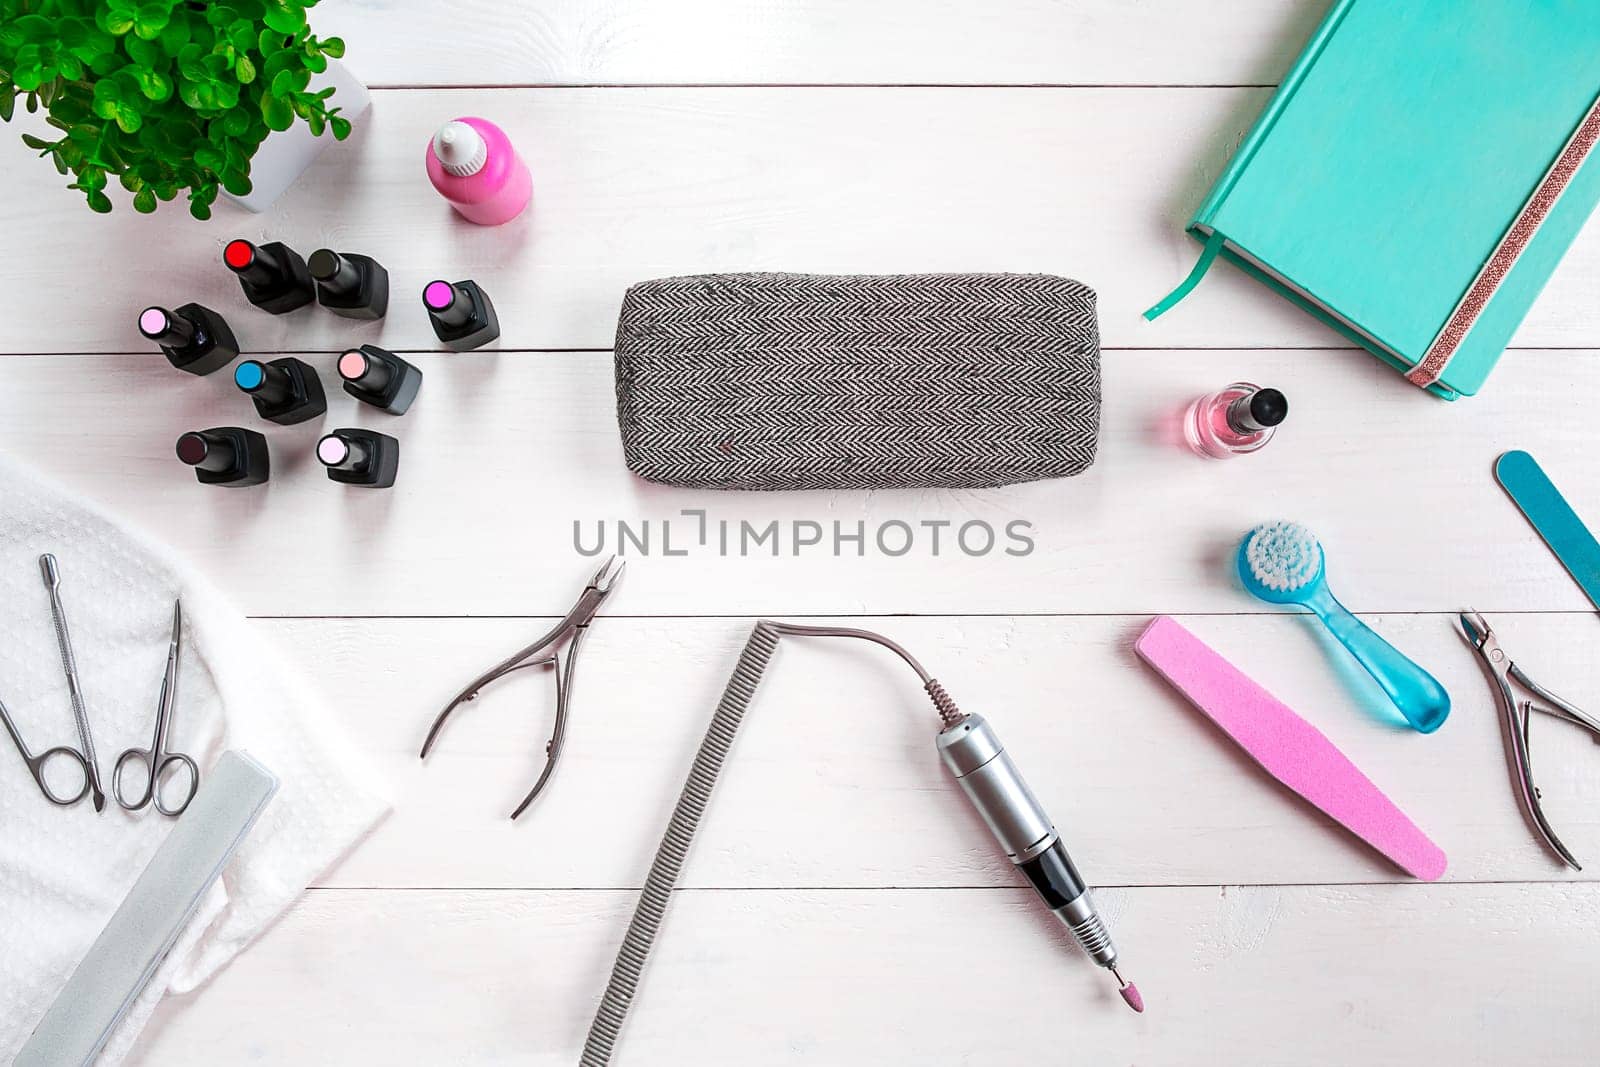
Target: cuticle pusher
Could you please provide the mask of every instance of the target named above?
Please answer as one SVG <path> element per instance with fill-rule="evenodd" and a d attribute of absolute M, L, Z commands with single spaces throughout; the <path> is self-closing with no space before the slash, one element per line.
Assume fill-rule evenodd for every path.
<path fill-rule="evenodd" d="M 54 627 L 69 693 L 69 698 L 79 734 L 93 804 L 96 811 L 104 811 L 105 797 L 98 768 L 98 763 L 68 628 L 60 595 L 61 580 L 57 561 L 53 554 L 45 553 L 39 557 L 42 578 L 49 595 Z"/>

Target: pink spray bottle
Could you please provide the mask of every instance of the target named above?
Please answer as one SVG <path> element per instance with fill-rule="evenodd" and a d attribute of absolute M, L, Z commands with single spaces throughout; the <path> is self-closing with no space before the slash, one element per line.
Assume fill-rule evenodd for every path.
<path fill-rule="evenodd" d="M 464 218 L 481 225 L 498 225 L 513 219 L 525 209 L 531 198 L 531 178 L 528 168 L 502 129 L 489 121 L 475 117 L 464 117 L 446 123 L 433 137 L 426 154 L 426 167 L 432 184 Z"/>

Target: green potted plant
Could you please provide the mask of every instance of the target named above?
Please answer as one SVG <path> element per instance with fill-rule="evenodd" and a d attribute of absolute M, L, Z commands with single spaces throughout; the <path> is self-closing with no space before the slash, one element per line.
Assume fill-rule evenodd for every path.
<path fill-rule="evenodd" d="M 350 134 L 351 122 L 331 97 L 366 108 L 366 90 L 331 62 L 344 55 L 344 43 L 337 37 L 319 39 L 311 33 L 305 13 L 317 0 L 0 0 L 0 118 L 10 121 L 21 105 L 29 114 L 42 110 L 56 137 L 24 133 L 22 140 L 52 162 L 98 213 L 113 210 L 107 186 L 114 178 L 130 193 L 134 210 L 146 213 L 184 193 L 195 218 L 207 219 L 220 189 L 257 211 L 282 191 L 325 144 L 324 132 L 341 141 Z M 291 150 L 288 162 L 267 162 L 280 142 Z"/>

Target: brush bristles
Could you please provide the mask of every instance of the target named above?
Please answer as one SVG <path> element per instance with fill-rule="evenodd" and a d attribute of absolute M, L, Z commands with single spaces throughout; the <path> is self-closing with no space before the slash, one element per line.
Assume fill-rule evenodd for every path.
<path fill-rule="evenodd" d="M 1294 522 L 1276 521 L 1257 526 L 1249 535 L 1245 552 L 1246 560 L 1254 577 L 1265 587 L 1280 592 L 1291 592 L 1304 586 L 1315 578 L 1321 566 L 1321 551 L 1317 539 L 1308 528 Z"/>

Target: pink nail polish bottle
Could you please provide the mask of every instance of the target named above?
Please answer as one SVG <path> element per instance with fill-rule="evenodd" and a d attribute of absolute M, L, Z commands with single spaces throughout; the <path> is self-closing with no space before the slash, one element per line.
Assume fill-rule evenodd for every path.
<path fill-rule="evenodd" d="M 1197 454 L 1208 458 L 1223 459 L 1260 450 L 1271 438 L 1277 426 L 1285 419 L 1288 409 L 1287 400 L 1280 391 L 1246 382 L 1236 382 L 1215 393 L 1200 397 L 1190 404 L 1184 415 L 1183 426 L 1186 443 Z"/>
<path fill-rule="evenodd" d="M 504 131 L 489 121 L 475 117 L 463 117 L 446 123 L 435 135 L 426 151 L 426 167 L 432 184 L 464 218 L 481 225 L 500 225 L 516 217 L 526 208 L 531 198 L 531 174 Z"/>

